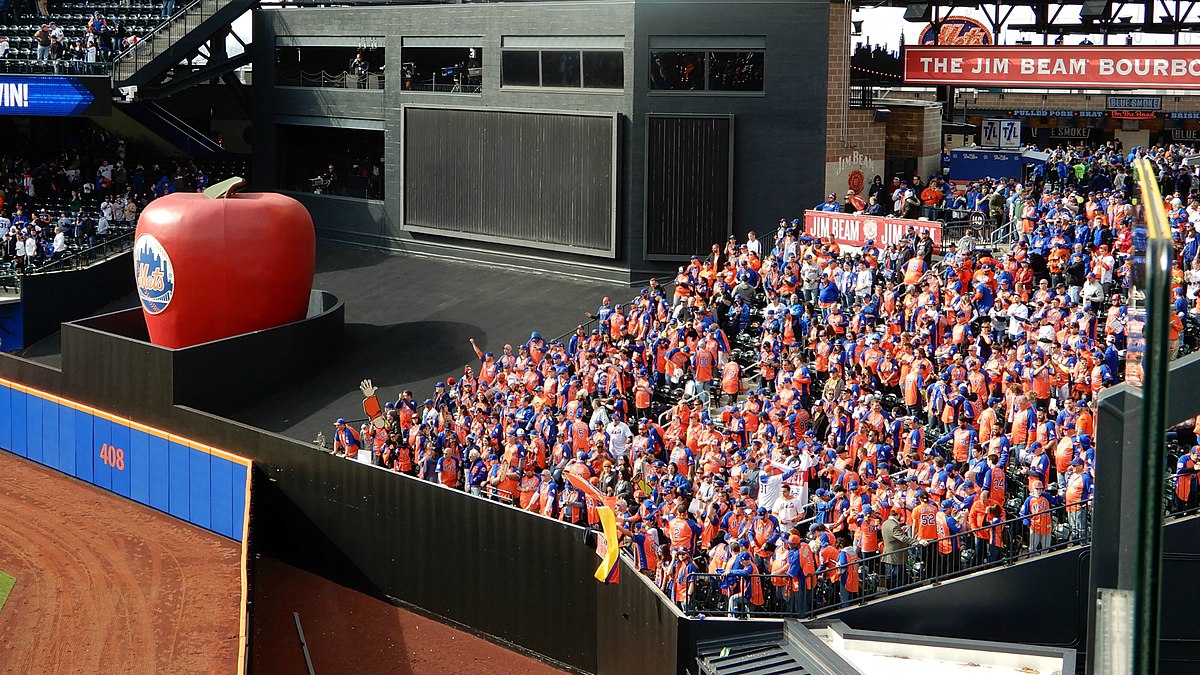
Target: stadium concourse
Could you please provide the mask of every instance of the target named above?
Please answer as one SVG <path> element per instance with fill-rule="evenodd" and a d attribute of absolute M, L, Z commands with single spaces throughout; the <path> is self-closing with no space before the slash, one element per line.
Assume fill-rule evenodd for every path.
<path fill-rule="evenodd" d="M 531 332 L 527 341 L 494 348 L 468 342 L 477 358 L 420 396 L 407 389 L 377 408 L 367 387 L 366 422 L 347 405 L 331 431 L 334 453 L 577 524 L 595 523 L 595 509 L 562 475 L 569 472 L 597 485 L 615 506 L 624 549 L 688 613 L 801 616 L 936 579 L 1088 541 L 1094 462 L 1095 401 L 1100 390 L 1122 380 L 1130 317 L 1126 307 L 1142 210 L 1128 166 L 1134 155 L 1150 156 L 1159 170 L 1177 243 L 1171 347 L 1194 346 L 1200 214 L 1191 169 L 1181 162 L 1195 150 L 1175 146 L 1123 151 L 1110 146 L 1054 148 L 1047 172 L 1028 184 L 983 181 L 966 192 L 986 196 L 961 205 L 1018 223 L 1019 241 L 999 250 L 934 246 L 913 236 L 897 245 L 842 250 L 835 241 L 810 239 L 786 218 L 768 241 L 730 239 L 679 268 L 670 288 L 653 283 L 625 305 L 606 297 L 587 323 L 559 337 Z M 1200 447 L 1179 446 L 1195 434 L 1190 425 L 1175 440 L 1168 475 L 1176 486 L 1170 509 L 1195 508 Z M 461 354 L 467 333 L 439 348 Z M 842 210 L 834 194 L 820 209 Z"/>

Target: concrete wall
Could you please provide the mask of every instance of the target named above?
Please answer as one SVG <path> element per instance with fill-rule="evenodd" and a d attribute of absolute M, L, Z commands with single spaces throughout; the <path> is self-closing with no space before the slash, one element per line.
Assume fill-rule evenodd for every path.
<path fill-rule="evenodd" d="M 321 124 L 343 123 L 377 127 L 382 123 L 386 189 L 382 205 L 365 207 L 335 201 L 326 209 L 312 204 L 332 198 L 307 197 L 320 233 L 343 240 L 413 251 L 453 250 L 456 255 L 480 259 L 495 258 L 549 257 L 561 270 L 625 280 L 672 265 L 643 260 L 646 114 L 734 114 L 734 232 L 765 231 L 782 216 L 796 213 L 823 194 L 824 178 L 811 162 L 824 151 L 827 36 L 830 4 L 816 0 L 717 0 L 626 0 L 622 1 L 532 2 L 255 11 L 255 189 L 272 189 L 278 181 L 276 125 L 281 117 Z M 620 118 L 617 260 L 606 261 L 558 252 L 471 243 L 409 233 L 403 230 L 403 178 L 400 128 L 401 106 L 408 104 L 508 108 L 616 113 Z M 624 41 L 625 88 L 620 91 L 563 91 L 500 88 L 501 43 L 505 36 L 621 36 Z M 764 93 L 650 92 L 649 87 L 649 49 L 657 36 L 744 36 L 766 39 Z M 383 39 L 387 85 L 384 91 L 275 87 L 273 70 L 276 36 L 333 36 Z M 479 95 L 414 92 L 399 89 L 404 37 L 481 36 L 483 88 Z"/>

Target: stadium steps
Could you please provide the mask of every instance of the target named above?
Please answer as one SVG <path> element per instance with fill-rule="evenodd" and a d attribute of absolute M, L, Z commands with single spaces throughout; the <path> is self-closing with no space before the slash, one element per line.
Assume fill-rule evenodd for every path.
<path fill-rule="evenodd" d="M 260 0 L 196 0 L 175 14 L 172 19 L 159 26 L 155 31 L 144 36 L 137 46 L 124 54 L 114 65 L 113 76 L 114 87 L 144 87 L 159 80 L 198 48 L 226 29 L 237 17 L 258 6 Z"/>
<path fill-rule="evenodd" d="M 155 153 L 167 157 L 181 155 L 197 159 L 237 159 L 238 155 L 225 150 L 184 121 L 176 117 L 152 101 L 137 101 L 130 103 L 115 102 L 110 117 L 96 118 L 96 123 L 119 137 L 153 148 Z"/>
<path fill-rule="evenodd" d="M 798 627 L 780 624 L 777 629 L 702 641 L 697 643 L 697 665 L 702 675 L 824 675 L 839 672 L 814 658 L 801 648 L 794 635 Z"/>

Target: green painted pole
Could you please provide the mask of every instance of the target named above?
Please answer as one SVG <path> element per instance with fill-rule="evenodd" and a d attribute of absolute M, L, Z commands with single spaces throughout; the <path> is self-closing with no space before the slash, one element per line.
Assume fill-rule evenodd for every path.
<path fill-rule="evenodd" d="M 1135 161 L 1146 216 L 1147 232 L 1145 304 L 1146 308 L 1141 437 L 1143 462 L 1138 501 L 1133 505 L 1137 512 L 1135 544 L 1136 567 L 1135 572 L 1133 630 L 1133 672 L 1142 675 L 1153 675 L 1159 672 L 1159 664 L 1163 499 L 1163 478 L 1165 454 L 1167 372 L 1169 360 L 1168 340 L 1173 243 L 1160 191 L 1151 163 L 1143 158 Z"/>

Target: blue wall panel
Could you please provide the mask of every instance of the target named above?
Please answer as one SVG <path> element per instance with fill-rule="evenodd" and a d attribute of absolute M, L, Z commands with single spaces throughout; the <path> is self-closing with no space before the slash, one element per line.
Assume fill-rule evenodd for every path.
<path fill-rule="evenodd" d="M 210 454 L 190 448 L 189 452 L 190 468 L 190 486 L 189 490 L 190 504 L 189 518 L 192 523 L 211 530 L 211 519 Z"/>
<path fill-rule="evenodd" d="M 210 464 L 210 487 L 211 529 L 231 538 L 241 538 L 241 531 L 233 532 L 233 526 L 234 521 L 232 512 L 233 506 L 232 492 L 233 470 L 234 464 L 228 461 L 217 457 L 213 457 Z"/>
<path fill-rule="evenodd" d="M 110 445 L 115 456 L 112 460 L 112 487 L 113 491 L 125 497 L 131 497 L 130 459 L 128 449 L 130 441 L 130 428 L 125 424 L 112 423 Z"/>
<path fill-rule="evenodd" d="M 11 447 L 7 449 L 21 456 L 27 456 L 27 434 L 25 427 L 27 423 L 26 414 L 26 406 L 28 395 L 16 390 L 11 390 Z"/>
<path fill-rule="evenodd" d="M 231 463 L 233 478 L 233 503 L 234 537 L 241 541 L 244 526 L 246 502 L 246 482 L 248 478 L 248 468 L 244 465 Z"/>
<path fill-rule="evenodd" d="M 71 409 L 67 406 L 45 401 L 42 407 L 41 431 L 42 439 L 43 463 L 61 471 L 60 417 L 68 413 Z"/>
<path fill-rule="evenodd" d="M 181 444 L 168 440 L 169 481 L 169 513 L 185 520 L 189 520 L 190 499 L 189 495 L 190 481 L 189 477 L 191 449 Z"/>
<path fill-rule="evenodd" d="M 88 482 L 236 540 L 242 539 L 248 468 L 244 465 L 187 445 L 180 440 L 133 428 L 127 420 L 113 421 L 98 414 L 0 384 L 0 448 L 28 458 Z M 110 447 L 107 459 L 100 456 L 105 445 Z"/>
<path fill-rule="evenodd" d="M 109 442 L 112 436 L 111 429 L 112 423 L 100 416 L 93 416 L 93 432 L 90 445 L 91 458 L 93 467 L 92 483 L 107 490 L 112 490 L 112 469 L 101 456 L 102 447 Z"/>
<path fill-rule="evenodd" d="M 59 420 L 59 450 L 60 470 L 72 476 L 76 476 L 76 456 L 75 452 L 76 442 L 76 417 L 82 413 L 73 408 L 64 406 L 60 409 Z M 5 390 L 1 386 L 0 391 Z"/>
<path fill-rule="evenodd" d="M 42 425 L 41 412 L 44 401 L 36 396 L 28 395 L 26 399 L 26 418 L 24 427 L 26 432 L 26 456 L 30 459 L 39 463 L 43 462 L 42 443 Z"/>
<path fill-rule="evenodd" d="M 150 435 L 137 429 L 131 429 L 129 447 L 126 455 L 127 471 L 129 471 L 131 487 L 129 497 L 143 504 L 150 505 L 150 476 L 149 443 Z"/>
<path fill-rule="evenodd" d="M 88 482 L 93 482 L 94 468 L 94 463 L 91 450 L 92 446 L 94 416 L 87 412 L 78 409 L 75 413 L 75 455 L 76 461 L 75 476 Z"/>
<path fill-rule="evenodd" d="M 11 416 L 12 394 L 13 390 L 6 386 L 0 386 L 0 448 L 8 449 L 12 447 L 12 439 L 11 434 L 13 425 Z"/>
<path fill-rule="evenodd" d="M 168 440 L 152 434 L 148 439 L 149 461 L 149 484 L 150 506 L 165 512 L 169 511 L 169 475 Z"/>

